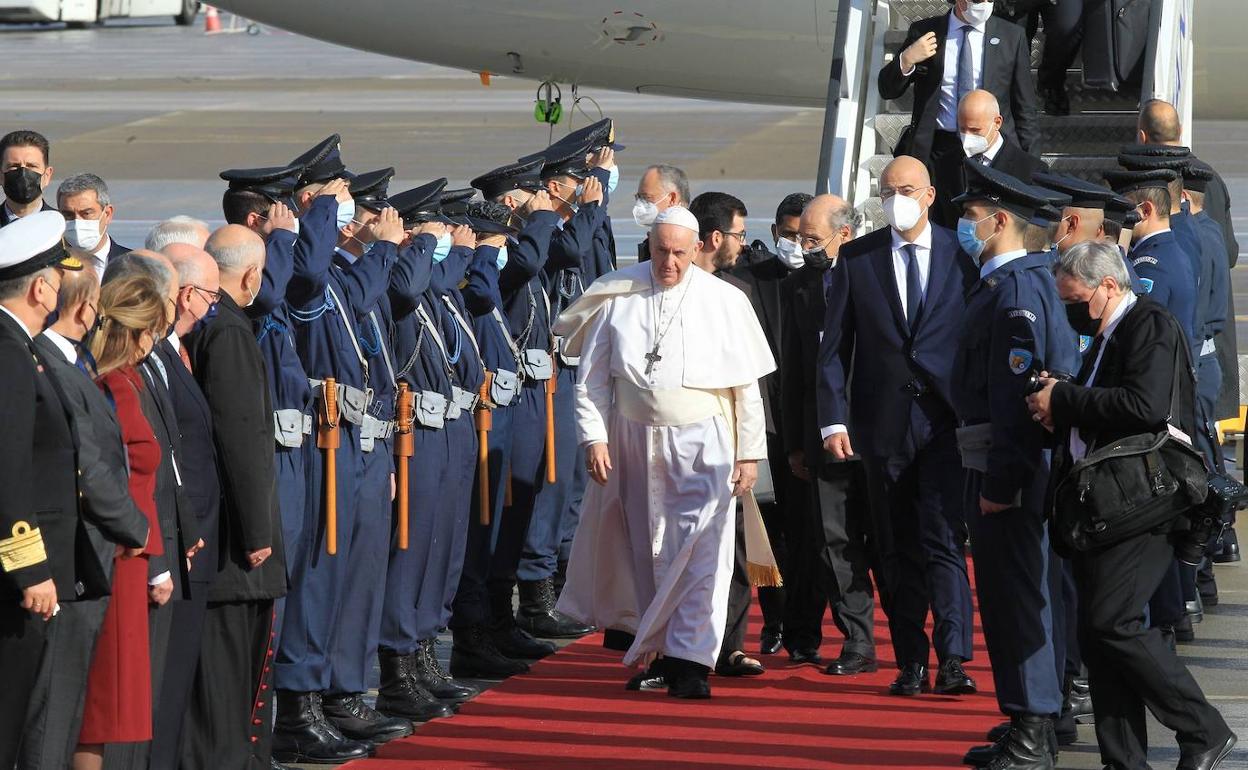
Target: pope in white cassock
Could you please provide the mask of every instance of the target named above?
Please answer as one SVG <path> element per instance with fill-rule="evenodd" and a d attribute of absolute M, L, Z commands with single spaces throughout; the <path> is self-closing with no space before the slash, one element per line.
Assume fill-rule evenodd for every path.
<path fill-rule="evenodd" d="M 739 289 L 691 264 L 699 246 L 697 219 L 686 208 L 672 207 L 660 214 L 650 232 L 651 261 L 627 267 L 602 277 L 560 317 L 555 328 L 570 355 L 581 355 L 576 401 L 578 429 L 593 484 L 586 496 L 558 610 L 582 621 L 632 633 L 635 638 L 623 661 L 627 665 L 651 664 L 650 673 L 633 679 L 666 682 L 670 696 L 709 698 L 707 677 L 722 644 L 734 558 L 736 497 L 753 488 L 757 462 L 767 459 L 764 414 L 758 380 L 776 367 L 748 298 Z"/>

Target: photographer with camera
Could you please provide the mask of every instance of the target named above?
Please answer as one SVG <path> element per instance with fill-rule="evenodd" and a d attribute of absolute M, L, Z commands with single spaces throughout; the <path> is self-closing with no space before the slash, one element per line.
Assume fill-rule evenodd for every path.
<path fill-rule="evenodd" d="M 1133 294 L 1120 252 L 1107 242 L 1086 242 L 1062 254 L 1055 269 L 1059 292 L 1074 330 L 1095 339 L 1072 383 L 1043 377 L 1043 389 L 1027 398 L 1034 418 L 1058 436 L 1053 469 L 1054 529 L 1071 558 L 1079 595 L 1081 645 L 1090 679 L 1101 760 L 1109 767 L 1144 767 L 1148 758 L 1145 707 L 1176 734 L 1181 752 L 1179 767 L 1212 770 L 1228 756 L 1237 739 L 1156 627 L 1148 627 L 1143 610 L 1175 557 L 1175 542 L 1185 540 L 1187 519 L 1206 496 L 1207 472 L 1190 439 L 1195 426 L 1194 383 L 1184 334 L 1170 313 L 1154 300 Z"/>

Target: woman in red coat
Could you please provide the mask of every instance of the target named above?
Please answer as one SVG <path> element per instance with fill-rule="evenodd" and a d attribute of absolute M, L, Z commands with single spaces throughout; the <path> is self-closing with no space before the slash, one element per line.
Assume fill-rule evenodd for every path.
<path fill-rule="evenodd" d="M 148 611 L 148 557 L 163 553 L 155 500 L 156 475 L 164 452 L 145 417 L 141 398 L 149 398 L 137 366 L 147 356 L 168 324 L 168 300 L 150 277 L 135 274 L 106 284 L 101 293 L 99 310 L 102 323 L 91 344 L 98 368 L 98 384 L 115 406 L 129 461 L 129 490 L 138 508 L 146 515 L 151 530 L 146 548 L 139 554 L 119 553 L 114 565 L 111 596 L 89 673 L 83 721 L 74 761 L 74 770 L 97 770 L 103 765 L 103 744 L 152 740 L 152 691 L 149 646 Z"/>

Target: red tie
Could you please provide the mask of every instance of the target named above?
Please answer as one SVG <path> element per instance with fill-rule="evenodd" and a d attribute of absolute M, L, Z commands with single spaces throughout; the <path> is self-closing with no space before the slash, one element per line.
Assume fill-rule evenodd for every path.
<path fill-rule="evenodd" d="M 193 368 L 185 345 L 179 345 L 178 347 L 179 355 L 186 368 L 193 373 Z"/>

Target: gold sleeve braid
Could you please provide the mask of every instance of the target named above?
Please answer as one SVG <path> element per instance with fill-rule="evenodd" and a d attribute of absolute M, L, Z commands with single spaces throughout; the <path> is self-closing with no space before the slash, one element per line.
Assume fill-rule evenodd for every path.
<path fill-rule="evenodd" d="M 0 567 L 5 572 L 11 572 L 44 563 L 47 559 L 46 551 L 40 530 L 36 527 L 32 528 L 26 521 L 19 521 L 12 527 L 12 536 L 0 541 Z"/>

